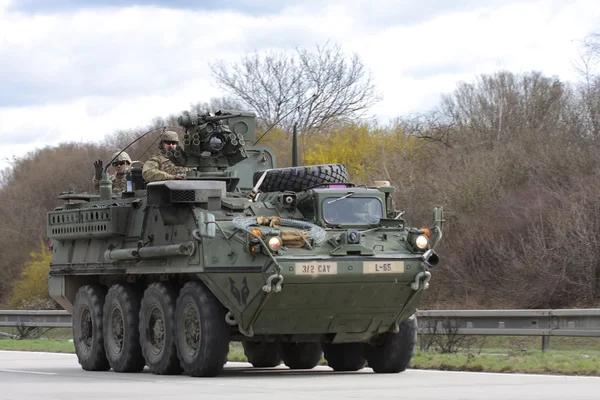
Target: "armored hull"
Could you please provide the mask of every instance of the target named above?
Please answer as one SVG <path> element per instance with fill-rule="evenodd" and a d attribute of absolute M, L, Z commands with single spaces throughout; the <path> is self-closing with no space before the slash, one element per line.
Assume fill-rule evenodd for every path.
<path fill-rule="evenodd" d="M 257 367 L 274 366 L 283 361 L 290 368 L 314 368 L 323 354 L 331 367 L 337 370 L 358 370 L 367 364 L 377 372 L 401 372 L 407 367 L 413 354 L 417 327 L 414 315 L 423 291 L 429 287 L 430 270 L 439 260 L 433 249 L 441 237 L 443 212 L 436 207 L 431 228 L 407 227 L 394 209 L 389 185 L 377 188 L 356 187 L 349 182 L 345 168 L 338 164 L 277 169 L 269 149 L 246 148 L 244 160 L 233 173 L 207 174 L 191 171 L 186 180 L 150 182 L 118 196 L 64 194 L 65 204 L 48 213 L 47 235 L 53 240 L 53 255 L 49 281 L 49 294 L 73 315 L 74 342 L 81 366 L 88 370 L 140 371 L 146 366 L 155 374 L 175 374 L 183 372 L 192 376 L 215 376 L 222 370 L 231 341 L 241 341 L 250 362 Z"/>

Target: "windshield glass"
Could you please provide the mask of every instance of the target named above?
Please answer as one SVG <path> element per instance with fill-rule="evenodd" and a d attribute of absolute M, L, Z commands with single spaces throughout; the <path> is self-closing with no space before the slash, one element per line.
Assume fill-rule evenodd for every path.
<path fill-rule="evenodd" d="M 370 197 L 353 197 L 349 195 L 337 197 L 329 197 L 325 199 L 322 204 L 322 211 L 324 220 L 328 223 L 333 225 L 342 224 L 378 224 L 383 215 L 383 204 L 378 198 Z"/>

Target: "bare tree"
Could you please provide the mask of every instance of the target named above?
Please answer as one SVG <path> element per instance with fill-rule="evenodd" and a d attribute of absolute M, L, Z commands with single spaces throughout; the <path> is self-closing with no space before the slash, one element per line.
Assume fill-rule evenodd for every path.
<path fill-rule="evenodd" d="M 600 34 L 593 34 L 588 36 L 582 41 L 580 49 L 580 59 L 576 62 L 574 66 L 576 70 L 581 76 L 582 80 L 578 85 L 578 93 L 581 106 L 581 115 L 585 128 L 585 134 L 597 139 L 600 135 L 600 71 L 599 67 L 600 63 Z"/>
<path fill-rule="evenodd" d="M 505 71 L 501 71 L 492 75 L 481 75 L 475 83 L 461 82 L 453 93 L 442 97 L 442 113 L 450 118 L 457 127 L 470 135 L 481 144 L 491 149 L 498 142 L 504 142 L 514 139 L 521 140 L 525 134 L 534 135 L 546 138 L 550 129 L 563 125 L 565 103 L 569 100 L 567 87 L 555 77 L 545 77 L 539 71 L 518 75 Z"/>
<path fill-rule="evenodd" d="M 0 302 L 8 299 L 14 279 L 18 277 L 30 252 L 39 248 L 40 240 L 46 238 L 46 213 L 63 202 L 56 198 L 62 191 L 93 192 L 92 177 L 94 173 L 93 160 L 102 157 L 106 159 L 112 151 L 93 144 L 63 143 L 55 147 L 47 147 L 30 152 L 12 163 L 12 169 L 4 184 L 0 189 L 0 246 L 3 250 L 0 260 L 0 269 L 4 276 L 0 283 Z"/>
<path fill-rule="evenodd" d="M 342 120 L 354 120 L 364 117 L 369 108 L 381 100 L 370 77 L 358 55 L 346 56 L 338 45 L 331 46 L 328 42 L 325 46 L 318 46 L 315 52 L 295 47 L 295 53 L 280 52 L 256 53 L 246 56 L 239 62 L 229 65 L 222 61 L 209 65 L 219 86 L 255 111 L 259 120 L 264 126 L 268 126 L 282 119 L 280 123 L 283 131 L 290 132 L 295 121 L 301 133 L 308 134 L 325 128 Z"/>

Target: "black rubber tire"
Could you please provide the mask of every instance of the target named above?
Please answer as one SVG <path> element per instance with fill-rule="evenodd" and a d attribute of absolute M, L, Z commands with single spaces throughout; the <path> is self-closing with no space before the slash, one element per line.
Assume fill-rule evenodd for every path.
<path fill-rule="evenodd" d="M 73 308 L 73 335 L 75 351 L 82 369 L 89 371 L 106 371 L 111 368 L 105 354 L 103 335 L 103 309 L 106 291 L 106 287 L 99 285 L 84 285 L 77 290 Z"/>
<path fill-rule="evenodd" d="M 318 364 L 322 357 L 323 352 L 320 343 L 303 342 L 301 343 L 281 343 L 281 353 L 284 364 L 291 369 L 312 369 Z"/>
<path fill-rule="evenodd" d="M 146 289 L 141 301 L 139 317 L 139 325 L 140 343 L 145 361 L 152 373 L 159 375 L 176 375 L 181 374 L 182 370 L 177 353 L 175 335 L 175 313 L 177 297 L 177 290 L 172 284 L 161 282 L 157 282 L 149 285 Z M 154 328 L 160 329 L 162 324 L 162 344 L 157 347 Z"/>
<path fill-rule="evenodd" d="M 266 368 L 275 367 L 281 364 L 282 361 L 278 343 L 258 342 L 246 341 L 245 339 L 242 343 L 244 349 L 244 353 L 251 364 L 257 368 Z"/>
<path fill-rule="evenodd" d="M 342 164 L 324 164 L 322 165 L 306 166 L 283 168 L 274 169 L 267 172 L 264 180 L 259 188 L 260 191 L 264 192 L 293 191 L 297 192 L 302 191 L 310 187 L 322 184 L 348 183 L 348 172 L 346 166 Z M 263 173 L 259 171 L 253 174 L 253 185 L 256 185 Z"/>
<path fill-rule="evenodd" d="M 104 346 L 107 358 L 112 369 L 116 372 L 140 372 L 144 369 L 145 363 L 141 350 L 139 335 L 140 292 L 130 284 L 115 284 L 110 287 L 107 293 L 104 306 L 103 325 Z"/>
<path fill-rule="evenodd" d="M 226 361 L 229 347 L 231 328 L 225 321 L 226 310 L 209 289 L 202 283 L 198 281 L 186 282 L 180 292 L 177 301 L 175 318 L 176 324 L 176 339 L 177 353 L 182 367 L 185 373 L 194 377 L 207 377 L 219 375 Z M 188 335 L 186 341 L 186 321 L 187 317 L 196 319 L 188 323 Z M 189 332 L 190 326 L 198 330 Z"/>
<path fill-rule="evenodd" d="M 390 332 L 384 334 L 382 338 L 382 343 L 378 345 L 365 344 L 365 353 L 368 364 L 376 373 L 397 373 L 405 371 L 414 355 L 417 338 L 418 328 L 416 316 L 415 318 L 403 321 L 399 326 L 399 332 L 395 334 Z"/>
<path fill-rule="evenodd" d="M 357 371 L 361 369 L 365 366 L 366 362 L 364 355 L 364 343 L 342 343 L 338 344 L 324 343 L 323 346 L 324 357 L 330 367 L 336 371 Z"/>

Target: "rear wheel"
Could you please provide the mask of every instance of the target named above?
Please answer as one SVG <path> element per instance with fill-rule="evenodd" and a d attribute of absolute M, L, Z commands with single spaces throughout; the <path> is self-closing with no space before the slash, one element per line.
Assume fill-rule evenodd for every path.
<path fill-rule="evenodd" d="M 146 364 L 141 351 L 139 336 L 139 322 L 140 296 L 138 292 L 133 286 L 126 284 L 114 284 L 108 291 L 104 305 L 103 326 L 104 344 L 109 364 L 115 372 L 141 372 Z"/>
<path fill-rule="evenodd" d="M 73 316 L 73 335 L 75 351 L 79 362 L 84 370 L 93 371 L 105 371 L 111 369 L 106 356 L 103 337 L 103 308 L 105 300 L 106 287 L 98 285 L 85 285 L 79 288 L 74 301 Z"/>
<path fill-rule="evenodd" d="M 277 343 L 242 341 L 244 352 L 248 360 L 254 367 L 260 368 L 277 367 L 281 362 L 281 355 Z"/>
<path fill-rule="evenodd" d="M 414 354 L 417 337 L 418 327 L 416 317 L 406 320 L 400 324 L 398 333 L 389 332 L 381 335 L 375 343 L 365 345 L 365 352 L 368 364 L 376 373 L 396 373 L 404 371 L 409 365 Z"/>
<path fill-rule="evenodd" d="M 193 281 L 185 284 L 181 290 L 177 301 L 175 321 L 176 321 L 176 340 L 177 352 L 183 369 L 189 376 L 200 377 L 216 376 L 223 368 L 229 351 L 230 329 L 225 320 L 226 310 L 205 285 L 197 281 Z"/>
<path fill-rule="evenodd" d="M 140 342 L 144 358 L 151 372 L 155 374 L 164 375 L 180 374 L 182 370 L 177 354 L 175 335 L 175 310 L 177 298 L 177 292 L 170 284 L 160 282 L 150 284 L 145 291 L 141 303 L 139 321 Z"/>
<path fill-rule="evenodd" d="M 312 369 L 318 364 L 322 356 L 322 349 L 320 343 L 312 343 L 281 343 L 281 353 L 283 361 L 290 369 Z"/>
<path fill-rule="evenodd" d="M 364 367 L 366 362 L 364 355 L 364 343 L 341 343 L 339 344 L 323 343 L 324 357 L 330 367 L 336 371 L 357 371 Z"/>

